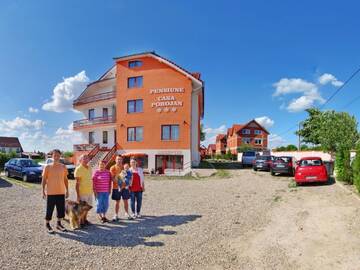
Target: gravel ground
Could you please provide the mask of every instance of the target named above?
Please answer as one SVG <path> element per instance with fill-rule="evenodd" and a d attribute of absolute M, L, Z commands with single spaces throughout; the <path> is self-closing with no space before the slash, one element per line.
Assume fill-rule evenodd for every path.
<path fill-rule="evenodd" d="M 98 224 L 93 210 L 89 219 L 94 224 L 85 229 L 72 232 L 49 235 L 45 232 L 43 223 L 44 209 L 44 202 L 41 198 L 39 187 L 29 189 L 0 180 L 0 242 L 1 246 L 0 263 L 2 269 L 106 269 L 126 267 L 130 269 L 319 269 L 320 263 L 327 263 L 325 269 L 356 269 L 360 264 L 357 249 L 360 245 L 360 234 L 358 229 L 360 225 L 359 208 L 360 202 L 335 185 L 327 186 L 304 187 L 293 189 L 288 188 L 289 177 L 272 177 L 267 173 L 255 173 L 249 170 L 231 171 L 232 177 L 227 179 L 189 180 L 148 180 L 143 200 L 143 218 L 133 221 L 122 220 L 120 223 Z M 347 243 L 347 249 L 336 246 Z M 113 212 L 113 204 L 111 203 L 109 218 Z M 313 262 L 314 257 L 319 259 L 317 263 Z"/>

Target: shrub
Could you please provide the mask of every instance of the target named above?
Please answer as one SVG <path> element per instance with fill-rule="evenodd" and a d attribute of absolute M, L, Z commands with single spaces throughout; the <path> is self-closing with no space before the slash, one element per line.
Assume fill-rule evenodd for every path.
<path fill-rule="evenodd" d="M 69 151 L 67 151 L 63 153 L 63 155 L 66 159 L 67 158 L 73 157 L 73 152 Z"/>
<path fill-rule="evenodd" d="M 16 157 L 16 153 L 14 152 L 6 153 L 0 152 L 0 169 L 3 169 L 6 162 L 10 160 L 11 158 L 15 158 Z"/>
<path fill-rule="evenodd" d="M 336 175 L 336 179 L 340 181 L 346 182 L 351 184 L 353 183 L 352 174 L 352 170 L 350 162 L 350 150 L 340 149 L 336 154 L 335 167 Z"/>
<path fill-rule="evenodd" d="M 360 192 L 360 143 L 358 143 L 356 147 L 356 154 L 355 159 L 354 159 L 352 164 L 353 176 L 353 181 L 358 191 Z"/>

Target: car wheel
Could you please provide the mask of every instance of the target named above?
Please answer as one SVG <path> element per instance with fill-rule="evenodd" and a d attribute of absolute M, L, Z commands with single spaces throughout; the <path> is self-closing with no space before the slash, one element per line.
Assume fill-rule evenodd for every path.
<path fill-rule="evenodd" d="M 11 177 L 10 174 L 11 173 L 7 170 L 5 170 L 5 176 L 7 177 Z"/>
<path fill-rule="evenodd" d="M 254 172 L 255 171 L 259 170 L 257 168 L 253 168 Z"/>
<path fill-rule="evenodd" d="M 25 173 L 22 178 L 23 181 L 26 182 L 28 181 L 28 177 Z"/>
<path fill-rule="evenodd" d="M 270 172 L 272 176 L 275 176 L 275 172 L 271 170 Z"/>

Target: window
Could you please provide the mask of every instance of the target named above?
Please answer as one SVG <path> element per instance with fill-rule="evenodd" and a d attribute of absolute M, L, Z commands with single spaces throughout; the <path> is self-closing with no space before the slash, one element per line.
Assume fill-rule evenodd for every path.
<path fill-rule="evenodd" d="M 106 119 L 108 118 L 108 108 L 103 108 L 103 118 Z"/>
<path fill-rule="evenodd" d="M 143 86 L 143 76 L 139 76 L 137 77 L 132 77 L 128 78 L 128 88 L 139 88 Z"/>
<path fill-rule="evenodd" d="M 138 142 L 143 140 L 143 127 L 129 127 L 127 131 L 127 141 L 138 141 Z"/>
<path fill-rule="evenodd" d="M 95 109 L 89 109 L 88 114 L 88 118 L 89 120 L 93 120 L 95 117 Z"/>
<path fill-rule="evenodd" d="M 249 138 L 242 138 L 242 142 L 245 144 L 250 144 L 251 143 L 251 139 Z"/>
<path fill-rule="evenodd" d="M 137 100 L 129 100 L 127 103 L 127 112 L 130 113 L 143 112 L 143 100 L 141 99 Z"/>
<path fill-rule="evenodd" d="M 103 144 L 107 144 L 108 142 L 108 131 L 103 131 Z"/>
<path fill-rule="evenodd" d="M 143 62 L 139 60 L 135 60 L 133 61 L 129 61 L 128 63 L 128 67 L 130 68 L 141 67 L 143 63 L 141 63 Z"/>
<path fill-rule="evenodd" d="M 250 130 L 248 129 L 242 129 L 242 134 L 248 134 L 246 135 L 250 134 Z"/>
<path fill-rule="evenodd" d="M 255 146 L 256 145 L 261 145 L 262 143 L 262 139 L 254 139 Z"/>
<path fill-rule="evenodd" d="M 322 160 L 318 159 L 309 160 L 311 159 L 307 160 L 301 160 L 300 162 L 300 166 L 305 166 L 303 167 L 310 166 L 321 166 L 322 164 Z"/>
<path fill-rule="evenodd" d="M 95 141 L 94 136 L 94 132 L 89 132 L 89 144 L 93 144 Z"/>
<path fill-rule="evenodd" d="M 261 135 L 262 133 L 262 131 L 260 130 L 254 130 L 255 135 Z"/>
<path fill-rule="evenodd" d="M 179 140 L 179 125 L 162 125 L 161 139 L 164 140 Z"/>

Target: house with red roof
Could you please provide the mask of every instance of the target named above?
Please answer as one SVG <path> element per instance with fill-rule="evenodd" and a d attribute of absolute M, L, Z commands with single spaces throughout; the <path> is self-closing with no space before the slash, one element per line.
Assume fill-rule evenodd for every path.
<path fill-rule="evenodd" d="M 216 137 L 216 154 L 219 155 L 224 154 L 226 153 L 227 145 L 227 134 L 218 134 Z"/>
<path fill-rule="evenodd" d="M 23 149 L 19 140 L 17 137 L 0 137 L 0 152 L 7 153 L 14 152 L 18 155 L 20 156 L 23 151 Z"/>
<path fill-rule="evenodd" d="M 252 120 L 245 124 L 234 124 L 230 129 L 229 127 L 226 135 L 227 141 L 226 151 L 230 150 L 232 154 L 238 154 L 238 148 L 245 145 L 253 149 L 261 151 L 262 150 L 266 150 L 268 146 L 268 137 L 270 133 L 262 126 L 255 120 Z"/>
<path fill-rule="evenodd" d="M 210 156 L 214 156 L 216 153 L 216 144 L 209 144 L 207 148 L 207 155 Z"/>

